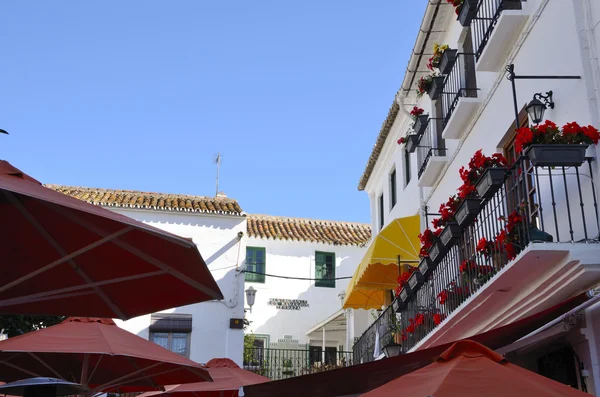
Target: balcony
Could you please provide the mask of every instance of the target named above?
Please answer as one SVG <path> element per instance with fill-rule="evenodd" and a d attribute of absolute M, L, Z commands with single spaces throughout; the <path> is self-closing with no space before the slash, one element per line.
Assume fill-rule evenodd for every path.
<path fill-rule="evenodd" d="M 326 371 L 353 365 L 352 352 L 337 351 L 336 348 L 332 348 L 326 347 L 325 355 L 320 347 L 315 348 L 311 346 L 309 350 L 301 349 L 281 349 L 257 347 L 245 347 L 243 368 L 254 373 L 267 377 L 272 380 L 276 380 L 287 379 L 292 377 Z"/>
<path fill-rule="evenodd" d="M 434 269 L 404 308 L 394 315 L 389 307 L 354 346 L 355 357 L 368 357 L 374 346 L 374 334 L 378 332 L 381 346 L 392 337 L 401 338 L 403 352 L 429 347 L 467 337 L 513 322 L 546 309 L 594 286 L 600 281 L 599 233 L 598 206 L 590 159 L 580 167 L 534 167 L 523 156 L 509 169 L 499 190 L 489 198 L 480 200 L 481 209 L 475 221 L 461 229 L 458 238 L 444 249 Z M 504 242 L 490 245 L 484 254 L 477 247 L 482 237 L 490 241 L 507 226 L 502 219 L 514 213 L 520 214 L 520 220 L 513 229 L 513 253 Z"/>
<path fill-rule="evenodd" d="M 441 130 L 442 120 L 429 118 L 426 129 L 420 137 L 417 148 L 418 180 L 419 187 L 429 187 L 433 186 L 448 160 L 446 153 L 445 142 L 437 132 Z"/>
<path fill-rule="evenodd" d="M 524 9 L 523 4 L 520 0 L 480 0 L 478 3 L 477 12 L 471 23 L 471 29 L 473 36 L 473 43 L 477 58 L 476 71 L 498 72 L 504 67 L 507 56 L 527 21 L 529 13 Z"/>
<path fill-rule="evenodd" d="M 462 138 L 472 114 L 482 102 L 481 98 L 478 98 L 478 90 L 476 82 L 475 61 L 475 54 L 468 54 L 462 53 L 457 55 L 456 61 L 449 74 L 445 77 L 443 90 L 440 98 L 441 102 L 441 112 L 443 133 L 442 134 L 442 139 L 458 139 Z"/>
<path fill-rule="evenodd" d="M 353 347 L 353 355 L 355 364 L 359 364 L 373 361 L 377 359 L 383 352 L 382 348 L 396 340 L 400 342 L 395 336 L 397 332 L 400 323 L 399 319 L 401 315 L 394 313 L 391 305 L 381 313 L 373 324 L 358 338 Z M 379 338 L 379 350 L 375 353 L 376 341 Z"/>

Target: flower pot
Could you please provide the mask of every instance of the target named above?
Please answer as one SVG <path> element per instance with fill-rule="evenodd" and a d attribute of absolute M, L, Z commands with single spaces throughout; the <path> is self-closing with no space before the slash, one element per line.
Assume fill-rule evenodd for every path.
<path fill-rule="evenodd" d="M 476 183 L 476 189 L 478 194 L 481 198 L 488 199 L 492 197 L 500 188 L 504 183 L 507 169 L 504 167 L 498 167 L 496 168 L 487 168 L 483 174 Z"/>
<path fill-rule="evenodd" d="M 475 17 L 477 9 L 477 0 L 464 0 L 459 12 L 458 19 L 459 23 L 464 27 L 468 27 L 471 23 L 472 19 Z"/>
<path fill-rule="evenodd" d="M 418 290 L 423 284 L 425 280 L 425 277 L 417 270 L 416 269 L 411 276 L 408 281 L 408 285 L 413 292 L 419 291 Z"/>
<path fill-rule="evenodd" d="M 427 126 L 428 120 L 428 115 L 421 115 L 416 118 L 413 128 L 414 132 L 417 136 L 421 136 Z"/>
<path fill-rule="evenodd" d="M 429 249 L 428 254 L 430 258 L 432 263 L 437 265 L 441 260 L 443 257 L 445 253 L 445 248 L 438 239 L 433 244 L 431 248 Z"/>
<path fill-rule="evenodd" d="M 400 292 L 399 297 L 399 298 L 404 305 L 405 305 L 411 301 L 414 296 L 413 292 L 410 288 L 405 285 Z"/>
<path fill-rule="evenodd" d="M 525 150 L 525 154 L 534 166 L 546 166 L 550 167 L 555 166 L 581 166 L 585 160 L 585 153 L 588 145 L 580 144 L 535 144 L 530 146 Z"/>
<path fill-rule="evenodd" d="M 409 134 L 406 138 L 405 148 L 409 153 L 413 153 L 416 149 L 418 145 L 419 138 L 417 135 L 413 134 Z"/>
<path fill-rule="evenodd" d="M 479 213 L 481 208 L 481 200 L 478 198 L 465 198 L 458 208 L 456 212 L 455 217 L 459 225 L 464 228 L 470 225 Z"/>
<path fill-rule="evenodd" d="M 518 10 L 522 9 L 522 1 L 520 0 L 502 0 L 500 5 L 500 9 L 505 10 Z"/>
<path fill-rule="evenodd" d="M 445 78 L 442 76 L 437 76 L 432 79 L 432 82 L 428 90 L 428 94 L 432 101 L 433 100 L 437 100 L 442 92 Z"/>
<path fill-rule="evenodd" d="M 432 273 L 436 266 L 433 263 L 429 257 L 423 257 L 421 260 L 418 268 L 420 273 L 426 278 Z"/>
<path fill-rule="evenodd" d="M 460 226 L 455 222 L 449 222 L 444 228 L 440 236 L 440 240 L 444 247 L 448 247 L 459 239 L 462 231 Z"/>
<path fill-rule="evenodd" d="M 449 74 L 456 61 L 457 51 L 456 49 L 448 49 L 443 52 L 439 66 L 440 73 L 444 75 Z"/>
<path fill-rule="evenodd" d="M 396 297 L 392 303 L 392 308 L 394 312 L 399 312 L 405 308 L 406 307 L 406 303 L 402 301 L 399 297 Z"/>

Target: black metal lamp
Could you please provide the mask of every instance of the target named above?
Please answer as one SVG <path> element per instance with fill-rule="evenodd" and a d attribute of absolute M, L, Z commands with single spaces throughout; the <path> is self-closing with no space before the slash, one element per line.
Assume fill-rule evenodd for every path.
<path fill-rule="evenodd" d="M 529 116 L 534 124 L 539 124 L 543 119 L 546 108 L 554 109 L 554 103 L 552 100 L 552 91 L 548 91 L 545 96 L 540 93 L 535 94 L 532 101 L 526 106 L 526 110 Z"/>
<path fill-rule="evenodd" d="M 401 353 L 402 345 L 394 342 L 392 342 L 383 347 L 383 351 L 386 358 L 394 357 L 399 355 Z"/>

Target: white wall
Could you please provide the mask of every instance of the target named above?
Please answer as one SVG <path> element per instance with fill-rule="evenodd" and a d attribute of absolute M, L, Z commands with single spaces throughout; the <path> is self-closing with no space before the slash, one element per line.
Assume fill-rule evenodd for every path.
<path fill-rule="evenodd" d="M 184 237 L 193 239 L 223 294 L 225 298 L 224 301 L 211 301 L 172 309 L 163 312 L 186 314 L 192 315 L 192 328 L 190 348 L 190 358 L 195 361 L 204 363 L 213 358 L 226 356 L 242 366 L 243 338 L 243 330 L 229 329 L 230 318 L 243 318 L 244 296 L 244 275 L 236 271 L 236 265 L 241 269 L 245 255 L 245 238 L 238 240 L 238 232 L 246 233 L 246 219 L 242 217 L 210 216 L 203 214 L 186 214 L 171 212 L 114 209 L 110 209 L 151 225 Z M 144 338 L 149 338 L 150 315 L 145 315 L 123 322 L 117 321 L 120 326 Z"/>
<path fill-rule="evenodd" d="M 246 287 L 252 285 L 257 291 L 252 313 L 245 314 L 251 322 L 250 329 L 254 334 L 269 335 L 270 342 L 274 342 L 286 335 L 290 335 L 301 344 L 309 343 L 310 339 L 305 335 L 308 330 L 341 309 L 341 302 L 337 295 L 346 290 L 349 280 L 336 280 L 335 288 L 316 287 L 314 281 L 302 280 L 291 280 L 266 276 L 265 283 L 246 283 Z M 266 251 L 266 273 L 291 277 L 315 279 L 315 252 L 319 251 L 336 253 L 336 277 L 352 276 L 358 264 L 364 255 L 365 249 L 360 247 L 294 241 L 248 238 L 247 246 L 264 247 Z M 267 304 L 270 298 L 307 300 L 309 306 L 296 310 L 281 310 Z M 331 346 L 345 345 L 345 333 L 333 333 L 325 338 L 336 343 Z M 360 316 L 356 327 L 366 329 L 367 325 Z"/>

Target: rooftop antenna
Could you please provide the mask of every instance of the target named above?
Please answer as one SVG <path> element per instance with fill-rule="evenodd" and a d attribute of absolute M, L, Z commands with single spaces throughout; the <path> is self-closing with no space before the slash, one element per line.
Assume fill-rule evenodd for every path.
<path fill-rule="evenodd" d="M 221 157 L 220 153 L 217 153 L 217 154 L 214 161 L 217 166 L 216 181 L 216 191 L 215 196 L 216 198 L 219 194 L 219 176 L 221 161 Z"/>

